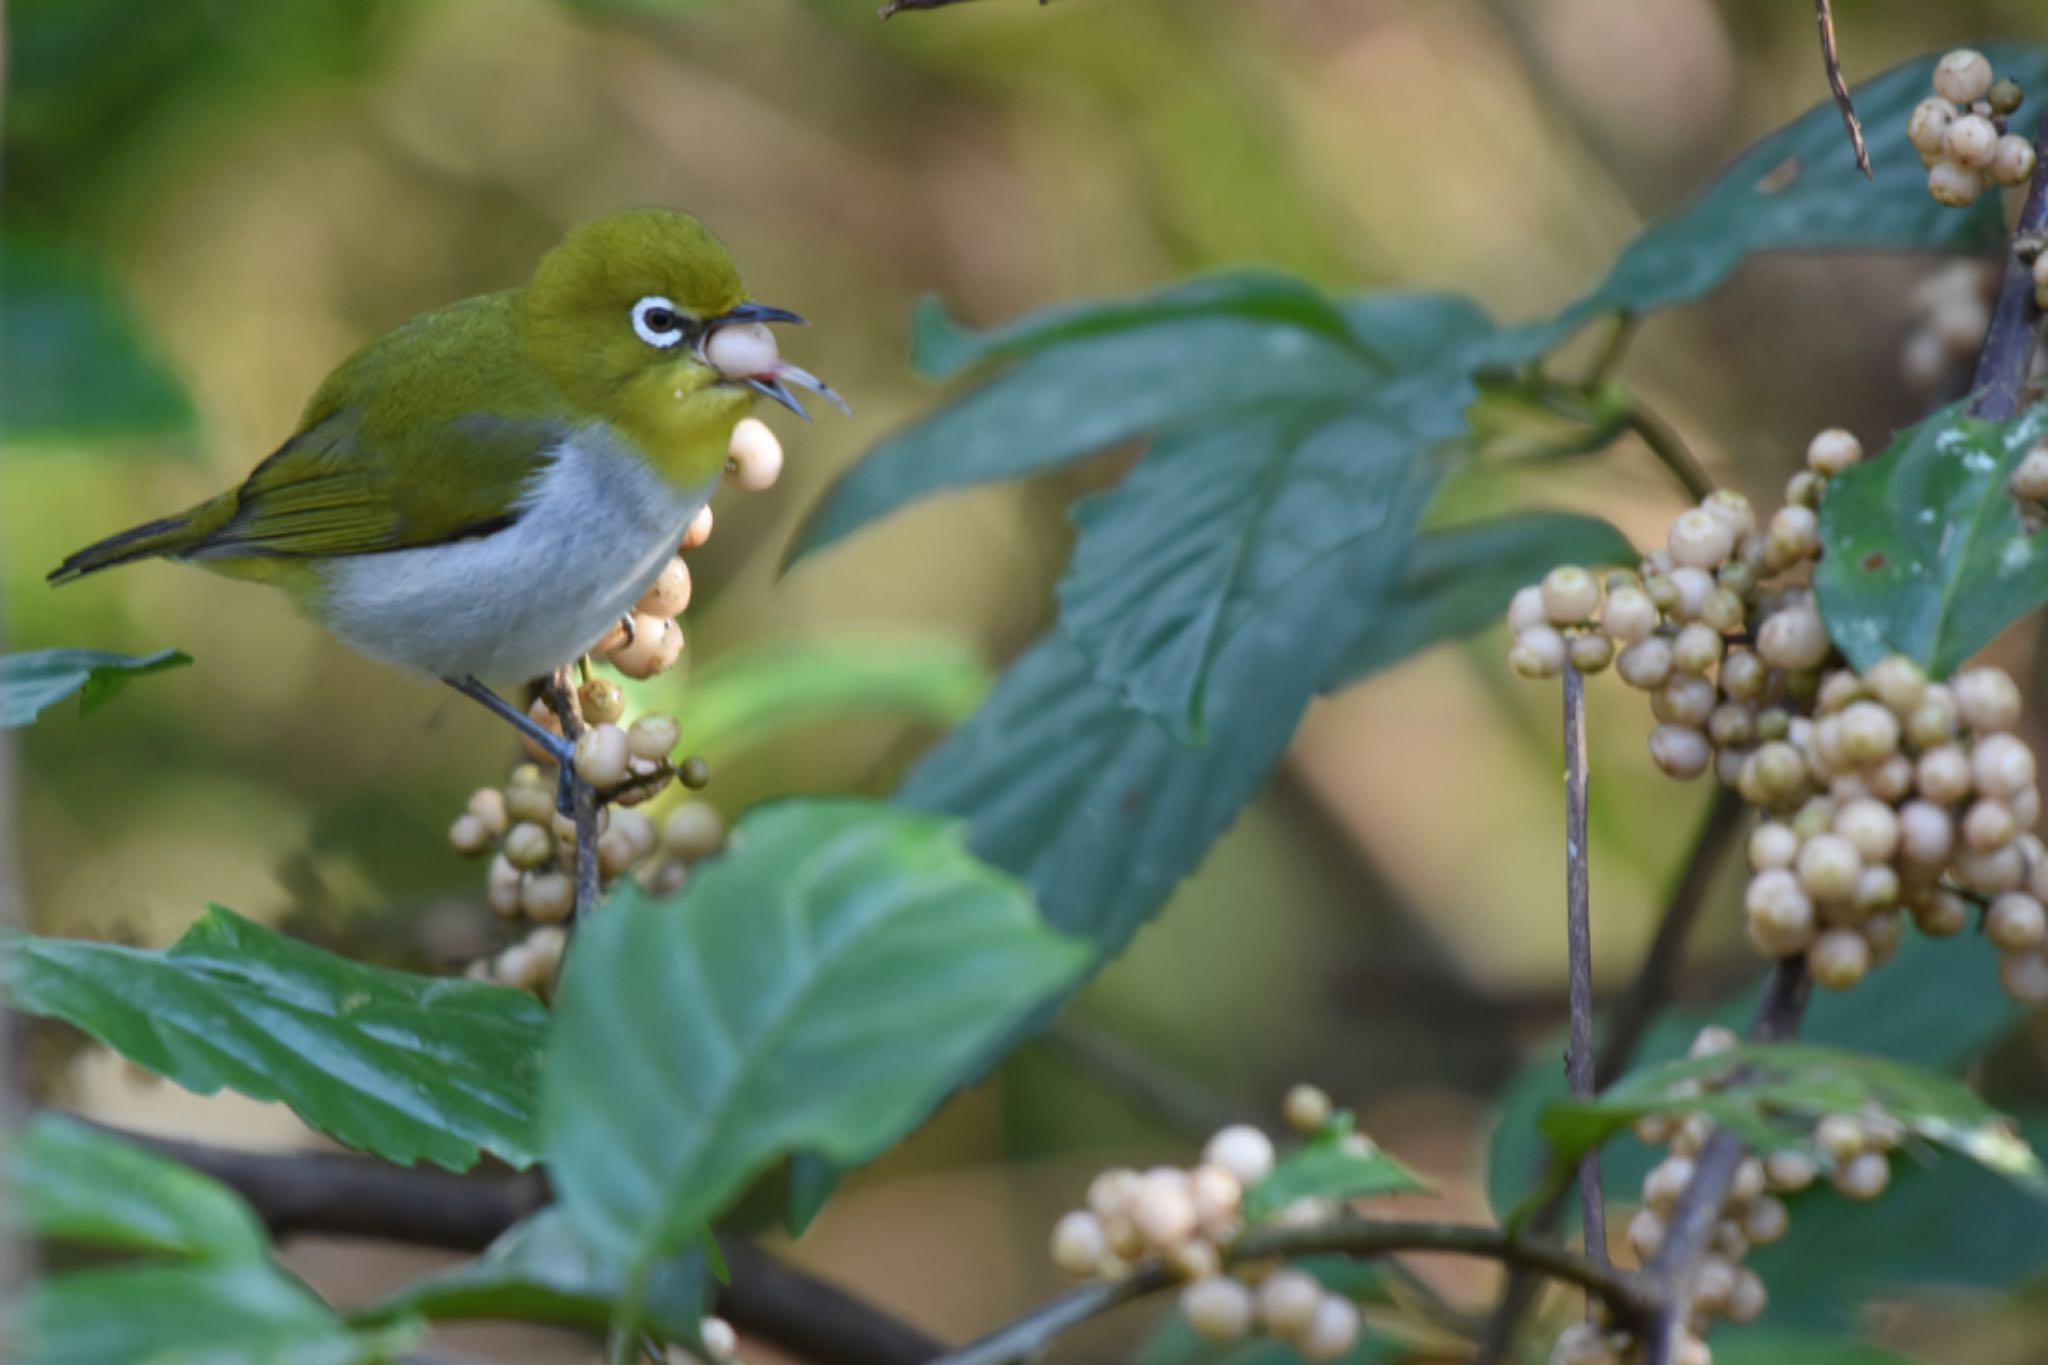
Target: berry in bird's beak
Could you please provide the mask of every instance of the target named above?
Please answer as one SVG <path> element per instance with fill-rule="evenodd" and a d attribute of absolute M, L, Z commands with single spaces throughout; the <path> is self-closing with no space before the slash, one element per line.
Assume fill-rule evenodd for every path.
<path fill-rule="evenodd" d="M 743 303 L 721 317 L 703 345 L 703 359 L 727 378 L 744 384 L 808 420 L 808 414 L 786 385 L 793 384 L 812 391 L 850 415 L 850 408 L 836 392 L 810 372 L 781 359 L 775 339 L 765 324 L 769 321 L 804 322 L 801 317 L 783 310 L 753 303 Z"/>

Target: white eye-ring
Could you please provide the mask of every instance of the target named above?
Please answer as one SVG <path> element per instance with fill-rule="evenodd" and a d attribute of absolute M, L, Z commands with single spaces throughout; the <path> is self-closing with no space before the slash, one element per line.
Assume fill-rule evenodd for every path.
<path fill-rule="evenodd" d="M 685 319 L 672 301 L 663 296 L 647 296 L 640 299 L 632 308 L 631 316 L 633 327 L 640 338 L 650 345 L 659 348 L 673 347 L 684 338 L 686 327 Z"/>

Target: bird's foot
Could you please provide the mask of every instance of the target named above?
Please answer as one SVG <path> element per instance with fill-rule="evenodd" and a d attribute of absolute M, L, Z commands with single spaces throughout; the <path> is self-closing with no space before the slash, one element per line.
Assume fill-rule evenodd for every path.
<path fill-rule="evenodd" d="M 557 806 L 565 814 L 573 813 L 573 743 L 562 735 L 543 726 L 472 676 L 445 678 L 445 682 L 459 692 L 477 701 L 509 723 L 526 738 L 550 754 L 558 767 L 559 777 Z"/>

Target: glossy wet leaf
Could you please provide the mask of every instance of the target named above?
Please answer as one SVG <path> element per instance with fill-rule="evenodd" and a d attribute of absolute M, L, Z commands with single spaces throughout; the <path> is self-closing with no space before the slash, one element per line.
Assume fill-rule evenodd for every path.
<path fill-rule="evenodd" d="M 751 747 L 795 728 L 833 718 L 881 714 L 904 715 L 942 725 L 958 724 L 986 694 L 992 682 L 989 670 L 969 644 L 950 636 L 924 635 L 894 637 L 842 634 L 759 642 L 723 655 L 690 677 L 677 710 L 687 751 L 716 759 Z"/>
<path fill-rule="evenodd" d="M 1634 1070 L 1593 1098 L 1557 1100 L 1543 1112 L 1539 1125 L 1558 1162 L 1569 1163 L 1646 1115 L 1701 1112 L 1740 1135 L 1754 1150 L 1811 1149 L 1813 1124 L 1826 1113 L 1855 1113 L 1873 1104 L 1900 1123 L 1909 1134 L 1959 1153 L 2048 1200 L 2048 1173 L 2011 1121 L 1986 1104 L 1963 1082 L 1938 1073 L 1856 1051 L 1808 1043 L 1744 1044 L 1712 1056 L 1678 1059 Z"/>
<path fill-rule="evenodd" d="M 135 317 L 113 286 L 85 263 L 36 238 L 12 231 L 0 239 L 0 436 L 16 443 L 65 439 L 174 434 L 186 431 L 193 421 L 189 401 L 150 343 L 142 338 Z"/>
<path fill-rule="evenodd" d="M 579 932 L 560 993 L 544 1101 L 550 1178 L 590 1245 L 637 1268 L 686 1245 L 762 1170 L 799 1149 L 842 1163 L 862 1163 L 899 1139 L 968 1075 L 968 1069 L 1029 1010 L 1068 987 L 1087 963 L 1086 948 L 1048 931 L 1021 887 L 968 854 L 952 823 L 879 804 L 849 800 L 793 802 L 757 809 L 735 828 L 731 852 L 698 868 L 680 897 L 660 900 L 624 891 Z"/>
<path fill-rule="evenodd" d="M 191 664 L 191 657 L 171 648 L 141 657 L 100 650 L 61 648 L 0 655 L 0 729 L 22 727 L 34 721 L 41 712 L 75 695 L 79 698 L 79 714 L 86 715 L 116 695 L 134 678 Z"/>
<path fill-rule="evenodd" d="M 2015 465 L 2048 431 L 2048 405 L 2034 407 L 2009 422 L 1995 423 L 1967 417 L 1958 403 L 1902 433 L 1880 457 L 1857 464 L 1832 480 L 1819 510 L 1824 554 L 1814 582 L 1829 634 L 1859 669 L 1890 653 L 1906 653 L 1938 677 L 1947 675 L 2010 625 L 2048 601 L 2048 532 L 2027 533 L 2005 485 Z"/>
<path fill-rule="evenodd" d="M 77 1271 L 34 1282 L 16 1295 L 0 1317 L 0 1342 L 13 1365 L 254 1365 L 361 1365 L 390 1361 L 424 1336 L 417 1322 L 402 1321 L 367 1330 L 353 1329 L 306 1287 L 272 1262 L 223 1262 L 152 1264 Z"/>
<path fill-rule="evenodd" d="M 547 1207 L 510 1228 L 476 1259 L 414 1282 L 355 1317 L 368 1322 L 410 1317 L 438 1320 L 503 1319 L 547 1323 L 601 1333 L 610 1322 L 615 1302 L 626 1290 L 623 1264 L 593 1247 L 561 1206 Z M 708 1308 L 709 1287 L 701 1252 L 690 1248 L 655 1265 L 642 1298 L 643 1326 L 669 1340 L 694 1341 L 699 1321 Z"/>
<path fill-rule="evenodd" d="M 1443 641 L 1465 637 L 1502 619 L 1513 593 L 1562 563 L 1597 566 L 1633 564 L 1638 553 L 1622 533 L 1600 518 L 1558 512 L 1528 511 L 1465 525 L 1420 532 L 1411 546 L 1396 590 L 1383 605 L 1371 628 L 1335 669 L 1330 686 L 1348 685 Z"/>
<path fill-rule="evenodd" d="M 1347 1112 L 1278 1160 L 1270 1173 L 1244 1193 L 1244 1218 L 1255 1223 L 1279 1213 L 1299 1199 L 1310 1198 L 1342 1201 L 1386 1194 L 1432 1192 L 1433 1185 L 1364 1136 L 1355 1132 Z"/>
<path fill-rule="evenodd" d="M 363 965 L 288 938 L 215 906 L 167 950 L 145 950 L 107 943 L 10 933 L 0 936 L 0 992 L 15 1009 L 67 1021 L 137 1063 L 203 1095 L 226 1087 L 257 1099 L 283 1101 L 313 1128 L 346 1145 L 404 1165 L 423 1159 L 464 1171 L 486 1150 L 521 1167 L 536 1158 L 535 1119 L 541 1051 L 549 1015 L 529 994 L 493 985 Z"/>
<path fill-rule="evenodd" d="M 1867 181 L 1855 166 L 1838 111 L 1829 99 L 1819 98 L 1804 115 L 1753 145 L 1685 209 L 1638 234 L 1599 286 L 1564 315 L 1568 325 L 1597 312 L 1622 310 L 1640 313 L 1700 298 L 1717 287 L 1754 253 L 1777 250 L 1937 250 L 1971 253 L 1991 248 L 2005 235 L 2001 195 L 1988 193 L 1967 211 L 1941 206 L 1927 192 L 1925 170 L 1905 135 L 1911 109 L 1931 93 L 1931 73 L 1939 54 L 1930 52 L 1854 87 L 1854 97 L 1868 140 L 1875 178 Z M 1995 44 L 1984 49 L 2000 75 L 2019 81 L 2033 102 L 2048 95 L 2048 48 Z"/>
<path fill-rule="evenodd" d="M 228 1187 L 180 1163 L 64 1115 L 45 1111 L 6 1139 L 0 1209 L 12 1230 L 32 1237 L 115 1251 L 220 1260 L 259 1260 L 268 1256 L 268 1238 L 251 1208 Z"/>

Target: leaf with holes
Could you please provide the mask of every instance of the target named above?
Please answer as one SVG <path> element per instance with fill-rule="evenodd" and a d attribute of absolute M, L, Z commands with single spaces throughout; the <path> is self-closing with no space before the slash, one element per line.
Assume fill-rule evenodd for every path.
<path fill-rule="evenodd" d="M 43 710 L 76 694 L 81 715 L 88 714 L 114 696 L 134 678 L 191 664 L 191 657 L 171 648 L 142 657 L 97 650 L 64 648 L 0 655 L 0 730 L 30 725 Z"/>
<path fill-rule="evenodd" d="M 544 1118 L 550 1177 L 565 1207 L 593 1248 L 626 1262 L 630 1280 L 695 1236 L 764 1168 L 799 1149 L 848 1165 L 869 1159 L 917 1124 L 1028 1011 L 1069 987 L 1087 963 L 1086 948 L 1048 931 L 1019 885 L 967 854 L 952 823 L 865 801 L 798 801 L 757 809 L 737 825 L 731 852 L 700 867 L 678 899 L 654 900 L 627 889 L 580 931 L 561 989 L 546 1075 Z"/>
<path fill-rule="evenodd" d="M 2034 407 L 2005 423 L 1968 418 L 1958 403 L 1900 434 L 1883 456 L 1855 465 L 1830 481 L 1819 512 L 1824 555 L 1814 578 L 1819 605 L 1831 637 L 1859 670 L 1892 652 L 1911 656 L 1936 676 L 1945 676 L 2021 617 L 2048 601 L 2048 532 L 2027 530 L 2005 485 L 2015 465 L 2048 431 L 2048 404 Z"/>
<path fill-rule="evenodd" d="M 0 936 L 0 994 L 15 1008 L 75 1025 L 136 1063 L 201 1094 L 225 1088 L 288 1105 L 313 1128 L 350 1146 L 405 1165 L 424 1158 L 452 1170 L 468 1169 L 484 1149 L 520 1167 L 535 1160 L 535 1107 L 547 1012 L 527 993 L 462 979 L 431 977 L 362 965 L 277 934 L 215 906 L 169 949 L 152 951 L 105 943 L 10 933 Z"/>

